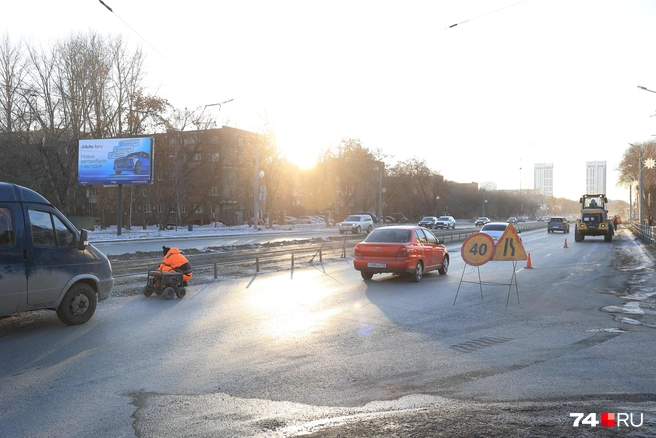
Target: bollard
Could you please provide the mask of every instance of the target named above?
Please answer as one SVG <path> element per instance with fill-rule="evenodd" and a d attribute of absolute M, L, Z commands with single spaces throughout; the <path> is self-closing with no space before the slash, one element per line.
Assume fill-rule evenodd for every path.
<path fill-rule="evenodd" d="M 214 262 L 214 279 L 217 279 L 218 278 L 217 263 L 218 262 Z"/>
<path fill-rule="evenodd" d="M 294 266 L 294 253 L 292 253 L 291 256 L 291 267 L 293 270 Z"/>
<path fill-rule="evenodd" d="M 259 261 L 259 257 L 256 257 L 256 272 L 259 272 L 260 270 Z"/>
<path fill-rule="evenodd" d="M 319 260 L 321 264 L 322 261 L 322 252 L 320 248 L 319 253 Z"/>

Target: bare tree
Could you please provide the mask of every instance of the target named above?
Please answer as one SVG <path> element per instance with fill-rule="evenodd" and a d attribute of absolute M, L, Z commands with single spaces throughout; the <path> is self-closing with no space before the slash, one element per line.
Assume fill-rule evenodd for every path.
<path fill-rule="evenodd" d="M 66 120 L 62 111 L 62 96 L 57 87 L 57 60 L 55 51 L 48 52 L 28 46 L 28 76 L 30 80 L 31 92 L 28 98 L 28 103 L 37 123 L 40 136 L 30 143 L 30 149 L 38 163 L 34 168 L 41 170 L 35 175 L 31 175 L 32 181 L 31 187 L 47 195 L 58 208 L 65 209 L 67 194 L 71 188 L 69 176 L 76 173 L 70 162 L 78 156 L 70 157 L 65 144 L 67 139 Z"/>
<path fill-rule="evenodd" d="M 14 180 L 19 175 L 16 164 L 24 149 L 24 145 L 28 140 L 28 134 L 31 123 L 30 111 L 26 103 L 25 77 L 26 73 L 24 56 L 21 52 L 21 46 L 12 42 L 6 33 L 0 40 L 0 135 L 0 150 L 4 159 L 0 161 L 0 171 L 4 180 Z"/>
<path fill-rule="evenodd" d="M 321 166 L 327 166 L 330 177 L 335 181 L 340 215 L 359 210 L 368 211 L 374 210 L 377 202 L 379 168 L 381 155 L 380 151 L 373 152 L 363 146 L 359 139 L 345 139 L 337 147 L 325 152 L 321 162 Z"/>
<path fill-rule="evenodd" d="M 24 119 L 25 105 L 22 96 L 25 78 L 25 64 L 19 45 L 13 44 L 7 33 L 0 40 L 0 132 L 5 133 L 11 133 L 25 129 Z"/>
<path fill-rule="evenodd" d="M 626 187 L 639 187 L 641 181 L 640 174 L 640 170 L 642 167 L 642 180 L 643 188 L 642 190 L 643 202 L 648 202 L 649 199 L 656 200 L 656 171 L 653 170 L 654 163 L 656 163 L 656 141 L 652 140 L 630 145 L 626 151 L 618 167 L 620 174 L 618 181 L 618 185 L 622 185 Z"/>
<path fill-rule="evenodd" d="M 165 131 L 165 115 L 170 106 L 165 99 L 147 93 L 143 85 L 143 54 L 140 49 L 130 53 L 120 38 L 103 37 L 93 31 L 86 34 L 74 34 L 60 41 L 49 49 L 38 48 L 27 43 L 13 44 L 6 35 L 0 41 L 0 146 L 5 160 L 0 164 L 4 179 L 28 186 L 42 193 L 67 214 L 82 214 L 82 207 L 88 207 L 85 188 L 77 184 L 78 140 L 85 138 L 104 138 L 128 135 L 135 136 Z M 106 205 L 102 198 L 114 199 L 109 190 L 98 190 L 97 207 Z"/>
<path fill-rule="evenodd" d="M 276 145 L 276 140 L 272 132 L 268 130 L 261 138 L 259 167 L 264 171 L 265 176 L 264 180 L 266 188 L 266 195 L 265 210 L 274 215 L 276 219 L 283 220 L 284 212 L 284 207 L 287 202 L 285 194 L 289 193 L 288 187 L 290 181 L 290 177 L 293 173 L 291 164 L 286 157 Z"/>
<path fill-rule="evenodd" d="M 386 181 L 386 201 L 394 212 L 401 212 L 408 215 L 413 220 L 424 215 L 434 215 L 438 216 L 445 207 L 450 191 L 449 185 L 445 184 L 443 176 L 428 167 L 425 160 L 416 158 L 398 162 L 389 169 Z"/>

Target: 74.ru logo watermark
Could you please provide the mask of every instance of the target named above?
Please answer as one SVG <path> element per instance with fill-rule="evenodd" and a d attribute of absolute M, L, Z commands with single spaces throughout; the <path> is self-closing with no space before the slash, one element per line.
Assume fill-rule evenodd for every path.
<path fill-rule="evenodd" d="M 624 427 L 628 428 L 633 427 L 641 427 L 643 424 L 643 413 L 615 413 L 603 412 L 599 415 L 600 419 L 599 421 L 596 413 L 571 413 L 568 415 L 574 419 L 573 426 L 575 427 L 586 426 L 595 427 L 599 426 L 607 428 L 619 428 Z"/>

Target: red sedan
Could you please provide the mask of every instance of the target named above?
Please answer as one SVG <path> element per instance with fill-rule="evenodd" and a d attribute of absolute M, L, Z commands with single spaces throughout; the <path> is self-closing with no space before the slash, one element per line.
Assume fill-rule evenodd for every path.
<path fill-rule="evenodd" d="M 383 273 L 389 273 L 410 274 L 412 282 L 419 282 L 423 276 L 425 272 L 436 270 L 443 275 L 448 272 L 449 256 L 446 248 L 432 232 L 422 227 L 416 226 L 388 226 L 375 229 L 368 235 L 364 241 L 356 245 L 354 251 L 354 268 L 360 272 L 363 279 L 370 280 L 374 274 Z"/>

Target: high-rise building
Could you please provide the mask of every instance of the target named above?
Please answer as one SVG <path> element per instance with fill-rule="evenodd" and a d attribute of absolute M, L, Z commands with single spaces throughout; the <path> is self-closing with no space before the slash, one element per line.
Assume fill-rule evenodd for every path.
<path fill-rule="evenodd" d="M 607 161 L 588 161 L 586 164 L 586 194 L 606 194 L 606 175 Z"/>
<path fill-rule="evenodd" d="M 541 195 L 546 196 L 553 197 L 553 163 L 539 163 L 534 165 L 534 187 L 535 191 Z"/>

